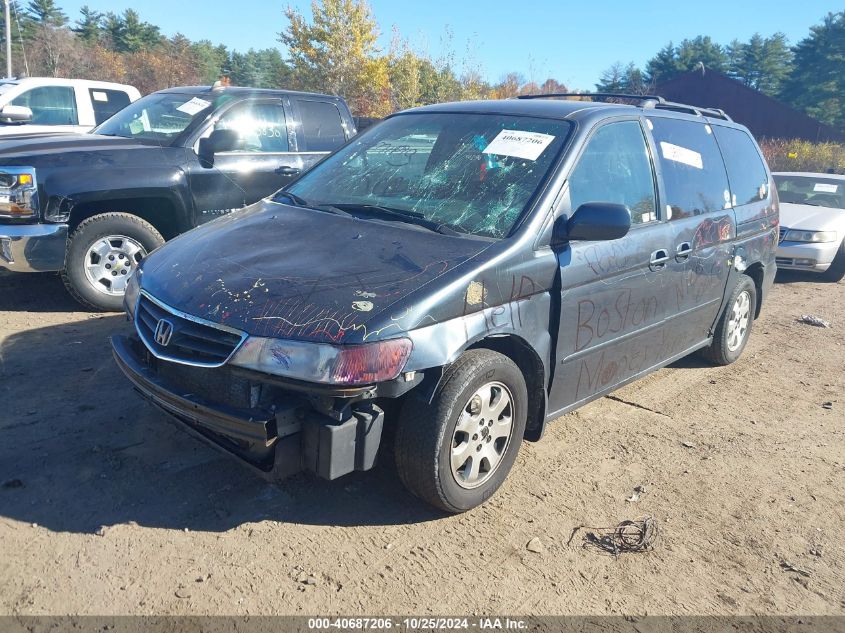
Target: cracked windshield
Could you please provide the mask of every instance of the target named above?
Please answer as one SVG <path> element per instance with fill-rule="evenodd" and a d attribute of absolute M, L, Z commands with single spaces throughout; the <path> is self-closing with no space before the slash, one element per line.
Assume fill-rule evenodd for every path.
<path fill-rule="evenodd" d="M 308 205 L 333 207 L 354 214 L 362 213 L 462 233 L 499 238 L 507 235 L 542 183 L 571 128 L 567 121 L 497 115 L 437 113 L 403 115 L 389 119 L 335 154 L 286 190 Z M 278 200 L 288 201 L 282 193 Z"/>

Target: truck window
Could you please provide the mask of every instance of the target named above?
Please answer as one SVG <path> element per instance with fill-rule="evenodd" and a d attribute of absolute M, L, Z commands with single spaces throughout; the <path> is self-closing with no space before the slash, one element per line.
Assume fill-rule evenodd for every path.
<path fill-rule="evenodd" d="M 701 122 L 654 117 L 649 119 L 653 132 L 665 187 L 668 220 L 674 220 L 719 210 L 731 206 L 730 192 L 724 164 L 710 126 Z"/>
<path fill-rule="evenodd" d="M 78 125 L 77 111 L 73 87 L 66 86 L 40 86 L 31 89 L 21 94 L 13 100 L 10 104 L 28 107 L 32 112 L 31 124 L 46 125 Z"/>
<path fill-rule="evenodd" d="M 742 130 L 717 126 L 713 126 L 714 133 L 723 155 L 727 169 L 734 205 L 743 205 L 761 201 L 768 196 L 768 178 L 765 166 L 755 145 L 748 133 Z"/>
<path fill-rule="evenodd" d="M 102 123 L 131 102 L 128 94 L 124 91 L 98 88 L 90 88 L 89 93 L 95 116 L 95 121 L 97 125 Z"/>
<path fill-rule="evenodd" d="M 302 120 L 302 145 L 301 150 L 314 152 L 319 151 L 333 151 L 344 143 L 346 139 L 339 110 L 334 103 L 301 99 L 296 101 Z"/>
<path fill-rule="evenodd" d="M 215 127 L 219 129 L 232 129 L 237 131 L 245 143 L 243 148 L 236 151 L 250 153 L 260 152 L 273 153 L 284 152 L 288 151 L 287 127 L 284 109 L 281 103 L 263 103 L 247 102 L 236 106 L 224 114 Z"/>
<path fill-rule="evenodd" d="M 626 205 L 630 209 L 632 225 L 656 220 L 656 198 L 653 172 L 645 139 L 640 123 L 634 121 L 624 121 L 603 126 L 593 135 L 569 178 L 569 193 L 572 213 L 585 202 L 608 202 Z"/>

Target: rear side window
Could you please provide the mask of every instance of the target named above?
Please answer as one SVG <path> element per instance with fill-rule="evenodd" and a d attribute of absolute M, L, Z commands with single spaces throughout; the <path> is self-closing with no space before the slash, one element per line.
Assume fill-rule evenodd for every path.
<path fill-rule="evenodd" d="M 598 129 L 589 141 L 569 179 L 569 193 L 572 212 L 586 202 L 608 202 L 626 205 L 631 212 L 631 220 L 634 225 L 656 220 L 654 178 L 649 155 L 642 129 L 638 121 L 625 121 L 606 125 Z"/>
<path fill-rule="evenodd" d="M 346 139 L 339 110 L 335 104 L 328 102 L 305 100 L 296 100 L 302 120 L 302 138 L 304 142 L 300 148 L 306 151 L 332 151 L 344 143 Z"/>
<path fill-rule="evenodd" d="M 26 106 L 32 111 L 31 123 L 39 125 L 78 125 L 78 118 L 75 97 L 73 88 L 68 86 L 43 86 L 33 88 L 21 94 L 11 101 L 11 105 Z"/>
<path fill-rule="evenodd" d="M 657 147 L 665 188 L 668 219 L 674 220 L 719 210 L 730 206 L 731 200 L 728 182 L 723 161 L 711 127 L 701 122 L 654 117 L 649 119 Z"/>
<path fill-rule="evenodd" d="M 95 116 L 96 125 L 100 124 L 112 116 L 131 102 L 128 94 L 125 91 L 96 88 L 90 88 L 89 93 Z"/>
<path fill-rule="evenodd" d="M 738 206 L 760 201 L 766 198 L 768 194 L 768 178 L 765 166 L 755 145 L 749 134 L 742 130 L 717 126 L 713 126 L 716 139 L 721 149 L 726 164 L 733 200 L 733 205 Z"/>

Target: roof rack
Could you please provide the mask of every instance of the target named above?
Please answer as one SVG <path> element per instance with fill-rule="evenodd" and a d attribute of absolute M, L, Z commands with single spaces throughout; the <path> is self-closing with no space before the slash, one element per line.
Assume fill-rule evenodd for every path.
<path fill-rule="evenodd" d="M 641 95 L 622 93 L 608 93 L 599 92 L 595 93 L 554 93 L 518 95 L 516 99 L 568 98 L 575 97 L 587 97 L 594 100 L 625 99 L 642 102 L 640 106 L 646 109 L 663 109 L 722 119 L 728 121 L 733 121 L 723 110 L 716 108 L 706 108 L 668 101 L 660 95 Z"/>

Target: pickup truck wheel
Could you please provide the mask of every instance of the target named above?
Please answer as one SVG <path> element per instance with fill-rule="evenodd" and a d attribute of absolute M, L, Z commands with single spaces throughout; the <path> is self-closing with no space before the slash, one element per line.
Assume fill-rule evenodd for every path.
<path fill-rule="evenodd" d="M 834 259 L 828 269 L 822 273 L 822 277 L 827 281 L 836 283 L 845 278 L 845 240 L 842 241 Z"/>
<path fill-rule="evenodd" d="M 483 503 L 500 487 L 512 467 L 523 438 L 527 413 L 527 390 L 522 373 L 510 359 L 492 350 L 468 350 L 447 370 L 431 402 L 427 402 L 411 394 L 405 403 L 396 429 L 395 454 L 398 472 L 405 486 L 414 494 L 435 507 L 450 513 L 466 511 Z"/>
<path fill-rule="evenodd" d="M 75 299 L 90 309 L 104 311 L 120 311 L 127 281 L 130 275 L 145 256 L 164 242 L 163 238 L 153 226 L 137 216 L 127 213 L 104 213 L 84 220 L 72 233 L 69 241 L 62 278 L 68 290 Z"/>
<path fill-rule="evenodd" d="M 757 298 L 756 287 L 752 279 L 743 275 L 735 286 L 727 302 L 727 306 L 718 323 L 710 346 L 702 350 L 701 355 L 708 360 L 718 365 L 727 365 L 736 361 L 742 353 L 750 335 L 756 310 L 756 304 Z"/>

